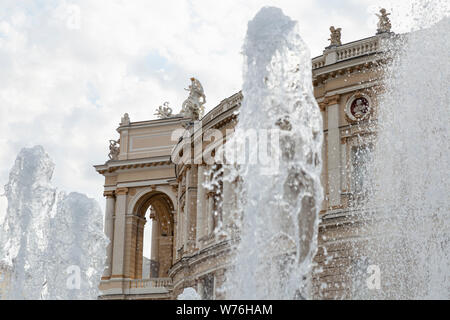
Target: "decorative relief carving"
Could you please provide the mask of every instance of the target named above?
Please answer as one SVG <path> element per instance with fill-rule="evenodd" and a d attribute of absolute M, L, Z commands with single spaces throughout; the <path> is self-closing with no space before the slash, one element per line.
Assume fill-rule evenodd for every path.
<path fill-rule="evenodd" d="M 369 96 L 365 95 L 361 93 L 358 93 L 349 98 L 346 107 L 345 112 L 347 119 L 351 122 L 357 122 L 366 119 L 371 114 L 372 110 L 372 104 Z"/>

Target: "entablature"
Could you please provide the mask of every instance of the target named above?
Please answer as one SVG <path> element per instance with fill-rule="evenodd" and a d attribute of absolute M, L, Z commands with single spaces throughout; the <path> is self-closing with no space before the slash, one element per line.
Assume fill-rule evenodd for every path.
<path fill-rule="evenodd" d="M 120 170 L 128 169 L 141 168 L 161 166 L 171 166 L 174 164 L 170 160 L 170 156 L 162 156 L 160 157 L 155 157 L 138 159 L 126 160 L 111 160 L 102 165 L 95 165 L 94 167 L 98 173 L 102 174 L 102 175 Z"/>

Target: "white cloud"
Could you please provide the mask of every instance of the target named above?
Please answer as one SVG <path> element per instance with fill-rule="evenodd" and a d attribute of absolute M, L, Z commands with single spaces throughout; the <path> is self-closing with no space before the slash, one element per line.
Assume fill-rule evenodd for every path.
<path fill-rule="evenodd" d="M 91 165 L 102 163 L 107 159 L 108 139 L 117 138 L 116 128 L 123 113 L 128 112 L 133 120 L 153 119 L 154 109 L 167 100 L 177 112 L 186 95 L 185 89 L 191 76 L 197 76 L 204 85 L 209 110 L 226 97 L 238 91 L 241 85 L 241 48 L 248 22 L 263 5 L 280 6 L 286 14 L 299 21 L 303 37 L 316 57 L 328 43 L 329 25 L 343 27 L 343 40 L 346 42 L 373 35 L 376 29 L 371 10 L 377 9 L 380 3 L 393 8 L 393 1 L 357 0 L 335 1 L 313 0 L 301 1 L 176 1 L 172 0 L 158 1 L 136 0 L 23 1 L 3 0 L 0 5 L 0 116 L 0 185 L 7 182 L 7 175 L 20 148 L 37 144 L 42 144 L 56 163 L 55 182 L 62 189 L 86 193 L 102 202 L 102 177 L 95 172 Z M 393 19 L 394 28 L 400 25 Z"/>

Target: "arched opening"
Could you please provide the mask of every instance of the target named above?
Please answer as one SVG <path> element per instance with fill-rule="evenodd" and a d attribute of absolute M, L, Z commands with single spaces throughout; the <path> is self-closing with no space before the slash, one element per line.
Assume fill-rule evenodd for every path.
<path fill-rule="evenodd" d="M 174 220 L 173 214 L 174 208 L 172 201 L 165 193 L 157 191 L 152 191 L 142 196 L 135 205 L 134 214 L 145 222 L 140 227 L 136 234 L 135 276 L 139 279 L 154 278 L 163 278 L 168 277 L 168 272 L 172 264 L 173 246 Z"/>

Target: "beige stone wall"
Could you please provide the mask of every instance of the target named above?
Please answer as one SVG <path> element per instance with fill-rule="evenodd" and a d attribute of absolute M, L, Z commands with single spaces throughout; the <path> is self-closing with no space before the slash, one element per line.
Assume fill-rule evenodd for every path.
<path fill-rule="evenodd" d="M 179 119 L 175 119 L 168 121 L 162 121 L 154 120 L 141 123 L 137 123 L 133 125 L 119 128 L 120 131 L 121 147 L 119 159 L 124 160 L 136 159 L 152 157 L 157 157 L 170 155 L 173 146 L 177 143 L 177 139 L 171 135 L 177 130 L 181 128 Z"/>
<path fill-rule="evenodd" d="M 136 170 L 129 172 L 124 172 L 118 173 L 116 183 L 120 183 L 137 181 L 148 180 L 164 179 L 169 179 L 174 177 L 174 168 L 172 167 L 167 168 L 163 167 L 164 168 L 155 168 L 140 170 Z"/>

